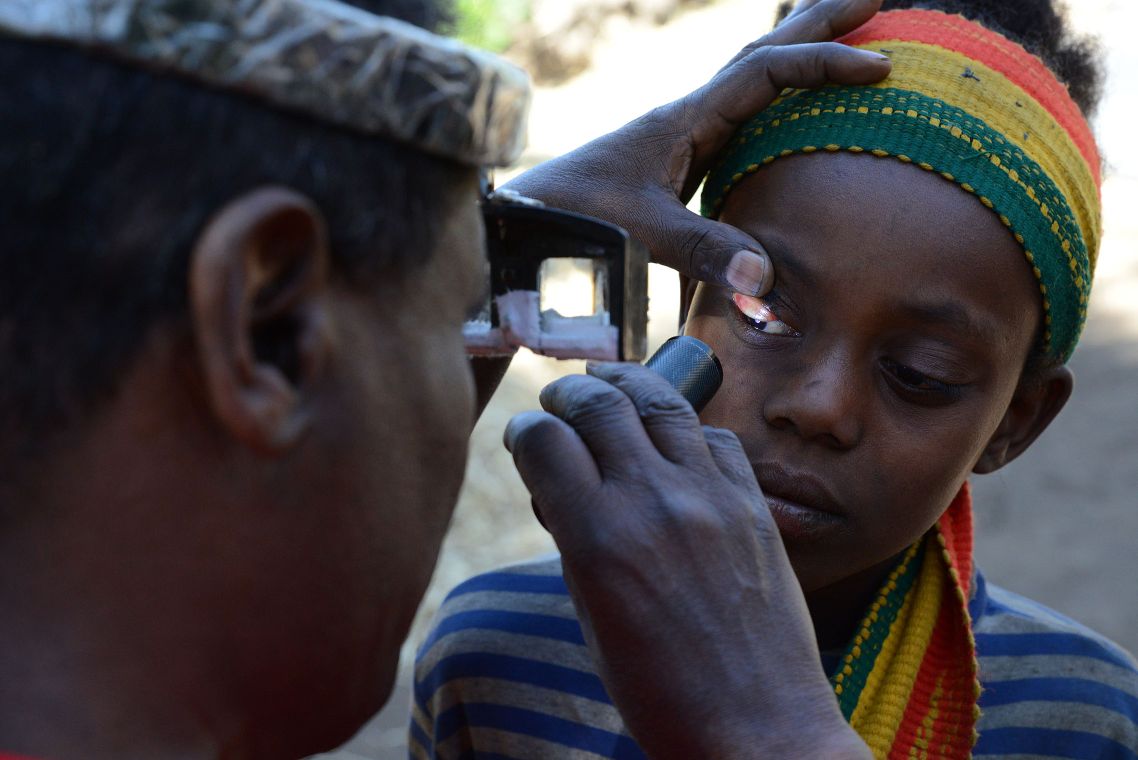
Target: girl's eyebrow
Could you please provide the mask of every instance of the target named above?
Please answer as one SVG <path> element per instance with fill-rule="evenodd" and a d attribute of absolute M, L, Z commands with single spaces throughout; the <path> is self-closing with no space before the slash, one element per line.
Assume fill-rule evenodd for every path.
<path fill-rule="evenodd" d="M 921 300 L 906 293 L 901 293 L 895 308 L 896 312 L 915 322 L 945 327 L 986 343 L 996 341 L 1001 332 L 992 322 L 975 314 L 956 301 L 941 301 Z M 762 235 L 761 241 L 770 255 L 775 269 L 776 281 L 785 273 L 793 280 L 807 288 L 816 287 L 820 279 L 817 271 L 806 262 L 792 253 L 791 247 L 776 235 Z"/>
<path fill-rule="evenodd" d="M 996 341 L 1001 332 L 990 320 L 980 317 L 955 301 L 940 301 L 936 302 L 915 300 L 901 300 L 898 311 L 910 319 L 926 324 L 944 326 L 987 343 Z"/>
<path fill-rule="evenodd" d="M 817 273 L 805 262 L 793 255 L 791 248 L 784 240 L 773 234 L 764 234 L 760 241 L 770 256 L 775 272 L 776 283 L 784 270 L 788 273 L 792 279 L 806 287 L 815 287 L 818 283 Z"/>

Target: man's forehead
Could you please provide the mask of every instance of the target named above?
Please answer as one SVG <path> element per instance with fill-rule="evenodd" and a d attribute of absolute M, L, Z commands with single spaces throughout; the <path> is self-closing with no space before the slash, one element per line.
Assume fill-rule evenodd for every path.
<path fill-rule="evenodd" d="M 0 4 L 0 35 L 61 42 L 154 70 L 173 72 L 215 87 L 245 94 L 330 124 L 407 143 L 422 150 L 473 166 L 506 165 L 516 160 L 524 146 L 530 87 L 526 73 L 499 58 L 391 18 L 380 17 L 335 0 L 3 0 Z"/>

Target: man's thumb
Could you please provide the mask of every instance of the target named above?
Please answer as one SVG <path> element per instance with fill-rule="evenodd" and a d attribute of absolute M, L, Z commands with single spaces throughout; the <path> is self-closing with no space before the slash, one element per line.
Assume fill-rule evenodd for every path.
<path fill-rule="evenodd" d="M 696 280 L 731 288 L 738 292 L 756 296 L 765 295 L 774 285 L 774 274 L 770 259 L 760 243 L 736 228 L 695 214 L 677 202 L 674 213 L 679 217 L 674 223 L 658 225 L 662 239 L 646 242 L 652 251 L 654 261 L 672 268 Z"/>

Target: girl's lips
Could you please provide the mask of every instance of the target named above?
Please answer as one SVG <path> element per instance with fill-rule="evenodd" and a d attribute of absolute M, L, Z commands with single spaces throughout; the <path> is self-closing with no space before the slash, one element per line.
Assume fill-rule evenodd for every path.
<path fill-rule="evenodd" d="M 811 474 L 803 472 L 791 472 L 780 464 L 770 463 L 753 463 L 754 471 L 766 498 L 767 504 L 784 540 L 812 539 L 841 528 L 846 521 L 845 511 L 826 484 Z"/>
<path fill-rule="evenodd" d="M 773 494 L 765 494 L 767 505 L 784 541 L 792 542 L 816 539 L 840 529 L 845 521 L 843 517 L 832 513 L 809 507 Z"/>

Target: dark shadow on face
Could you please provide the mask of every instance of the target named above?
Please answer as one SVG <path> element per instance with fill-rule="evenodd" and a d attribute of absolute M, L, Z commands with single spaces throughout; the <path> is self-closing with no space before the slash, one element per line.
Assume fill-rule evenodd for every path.
<path fill-rule="evenodd" d="M 774 291 L 759 302 L 702 284 L 695 290 L 685 331 L 712 344 L 724 363 L 726 383 L 702 415 L 704 423 L 735 430 L 752 460 L 804 589 L 809 593 L 865 573 L 872 575 L 932 526 L 989 447 L 1010 426 L 1006 418 L 1042 316 L 1039 292 L 1020 247 L 998 218 L 967 193 L 938 176 L 894 160 L 847 154 L 823 154 L 782 159 L 744 181 L 729 197 L 721 218 L 756 237 L 772 256 L 777 278 Z"/>
<path fill-rule="evenodd" d="M 474 415 L 474 385 L 460 332 L 466 313 L 484 297 L 484 229 L 478 205 L 477 172 L 456 169 L 433 210 L 436 240 L 414 265 L 389 265 L 358 281 L 328 271 L 323 219 L 315 205 L 294 191 L 271 187 L 233 201 L 213 221 L 195 251 L 192 304 L 202 363 L 224 453 L 190 479 L 211 490 L 192 513 L 206 525 L 200 538 L 183 529 L 166 555 L 194 554 L 200 541 L 210 548 L 209 570 L 198 568 L 193 580 L 226 604 L 226 614 L 202 608 L 199 620 L 212 638 L 231 632 L 228 665 L 257 740 L 267 742 L 263 756 L 322 751 L 344 741 L 385 702 L 394 682 L 400 648 L 429 579 L 461 485 Z M 240 632 L 227 631 L 217 619 L 233 620 Z M 215 546 L 217 534 L 227 536 L 227 552 Z M 175 565 L 198 567 L 190 559 Z"/>
<path fill-rule="evenodd" d="M 355 629 L 371 639 L 350 642 L 378 661 L 381 677 L 355 663 L 356 669 L 380 688 L 364 720 L 386 699 L 394 679 L 399 650 L 430 578 L 462 482 L 469 438 L 475 418 L 475 387 L 460 331 L 469 309 L 484 297 L 484 231 L 477 203 L 477 176 L 471 171 L 460 203 L 440 221 L 439 240 L 428 261 L 407 273 L 380 283 L 369 292 L 342 292 L 337 300 L 340 331 L 338 407 L 327 415 L 319 443 L 322 460 L 315 462 L 317 499 L 325 499 L 340 531 L 329 550 L 336 552 L 344 575 L 338 584 L 341 597 L 351 588 Z"/>

